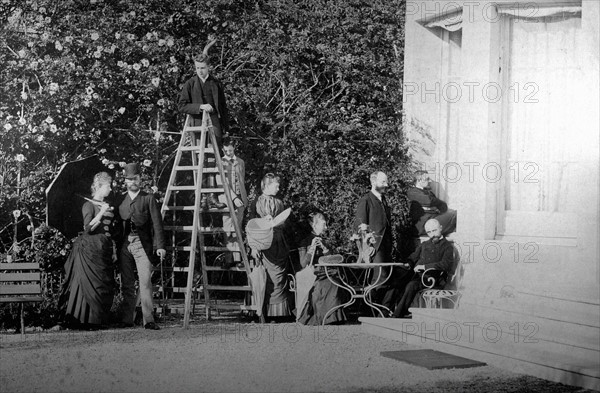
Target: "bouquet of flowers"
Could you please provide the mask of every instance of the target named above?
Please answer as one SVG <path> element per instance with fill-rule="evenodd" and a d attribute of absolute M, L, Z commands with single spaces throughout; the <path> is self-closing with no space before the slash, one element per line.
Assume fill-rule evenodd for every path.
<path fill-rule="evenodd" d="M 358 228 L 358 233 L 352 235 L 350 239 L 356 242 L 359 252 L 359 254 L 357 262 L 361 263 L 370 263 L 372 257 L 375 253 L 375 248 L 374 246 L 376 241 L 374 232 L 370 230 L 367 224 L 360 224 Z"/>

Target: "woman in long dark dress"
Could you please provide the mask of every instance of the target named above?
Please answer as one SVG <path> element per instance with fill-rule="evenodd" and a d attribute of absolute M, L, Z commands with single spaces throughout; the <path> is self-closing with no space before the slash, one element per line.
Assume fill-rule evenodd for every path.
<path fill-rule="evenodd" d="M 260 251 L 252 250 L 253 257 L 263 263 L 267 272 L 267 276 L 264 301 L 265 315 L 269 317 L 283 317 L 292 315 L 293 305 L 287 277 L 290 272 L 289 255 L 290 251 L 284 235 L 283 224 L 273 227 L 273 238 L 270 248 Z M 250 211 L 250 218 L 274 218 L 285 210 L 284 204 L 276 195 L 279 190 L 280 177 L 270 173 L 263 177 L 261 184 L 262 194 L 256 200 Z"/>
<path fill-rule="evenodd" d="M 108 316 L 113 302 L 114 292 L 114 275 L 113 262 L 116 257 L 112 237 L 112 223 L 114 219 L 113 208 L 103 200 L 111 193 L 112 178 L 105 172 L 101 172 L 95 175 L 91 189 L 94 202 L 86 201 L 82 208 L 84 228 L 82 233 L 74 242 L 72 251 L 64 267 L 66 275 L 59 302 L 65 307 L 65 323 L 73 327 L 90 328 L 97 328 L 108 322 Z"/>
<path fill-rule="evenodd" d="M 313 285 L 309 292 L 307 301 L 301 312 L 298 322 L 307 325 L 321 325 L 327 312 L 333 308 L 345 302 L 345 291 L 334 284 L 329 280 L 323 268 L 317 267 L 314 272 L 316 277 Z M 316 264 L 321 256 L 330 255 L 330 250 L 324 244 L 320 236 L 326 231 L 327 227 L 325 216 L 321 213 L 315 213 L 310 216 L 311 221 L 312 233 L 299 244 L 300 261 L 302 268 L 306 268 L 311 263 Z M 327 317 L 324 324 L 331 324 L 344 322 L 346 318 L 341 307 Z M 330 269 L 329 273 L 331 277 L 335 277 L 338 273 L 336 270 Z"/>

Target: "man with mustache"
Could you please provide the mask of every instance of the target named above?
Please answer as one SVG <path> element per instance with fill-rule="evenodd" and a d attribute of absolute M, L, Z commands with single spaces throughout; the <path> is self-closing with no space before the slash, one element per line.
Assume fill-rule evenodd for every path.
<path fill-rule="evenodd" d="M 426 282 L 429 276 L 435 280 L 434 288 L 439 289 L 443 288 L 454 264 L 454 247 L 442 234 L 443 229 L 438 220 L 434 219 L 430 219 L 425 223 L 424 228 L 430 239 L 420 244 L 416 251 L 409 256 L 410 263 L 415 273 L 412 279 L 406 286 L 401 298 L 394 311 L 393 316 L 397 318 L 411 318 L 408 310 L 418 292 L 425 288 L 422 281 L 422 276 L 425 270 L 434 269 L 427 272 L 425 279 Z"/>
<path fill-rule="evenodd" d="M 136 163 L 126 164 L 124 171 L 124 175 L 127 192 L 121 196 L 118 210 L 123 226 L 123 236 L 119 258 L 122 291 L 124 299 L 123 304 L 123 315 L 122 326 L 127 327 L 132 327 L 134 323 L 134 314 L 136 303 L 135 278 L 134 268 L 137 268 L 139 280 L 139 289 L 145 330 L 160 330 L 153 317 L 152 285 L 151 281 L 153 249 L 161 259 L 166 255 L 162 216 L 154 195 L 148 194 L 141 190 L 141 167 Z"/>
<path fill-rule="evenodd" d="M 355 222 L 355 232 L 362 223 L 368 225 L 369 230 L 373 231 L 375 239 L 374 249 L 374 253 L 371 259 L 371 263 L 377 263 L 392 262 L 392 256 L 393 240 L 391 224 L 391 212 L 386 200 L 385 195 L 388 188 L 388 179 L 386 174 L 380 171 L 375 171 L 370 176 L 371 190 L 364 195 L 359 201 L 356 209 Z M 386 283 L 372 292 L 374 295 L 372 300 L 389 308 L 393 306 L 391 297 L 392 293 L 388 295 L 390 283 Z M 389 272 L 388 268 L 378 268 L 373 268 L 372 275 L 372 283 L 375 283 L 378 277 L 380 281 L 386 278 Z"/>

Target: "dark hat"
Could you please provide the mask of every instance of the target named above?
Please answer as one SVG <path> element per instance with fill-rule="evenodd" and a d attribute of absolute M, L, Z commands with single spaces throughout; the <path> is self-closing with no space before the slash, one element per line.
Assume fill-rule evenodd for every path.
<path fill-rule="evenodd" d="M 139 175 L 141 175 L 141 169 L 138 163 L 130 163 L 125 165 L 124 170 L 124 175 L 125 179 L 132 179 Z"/>

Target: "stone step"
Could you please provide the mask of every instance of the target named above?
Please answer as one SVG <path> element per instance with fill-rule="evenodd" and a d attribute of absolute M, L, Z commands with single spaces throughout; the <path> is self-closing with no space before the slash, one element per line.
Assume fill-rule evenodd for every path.
<path fill-rule="evenodd" d="M 486 303 L 472 301 L 468 298 L 461 299 L 461 308 L 466 309 L 481 306 L 496 310 L 500 310 L 534 317 L 566 322 L 570 323 L 575 322 L 579 324 L 593 327 L 600 328 L 600 301 L 592 298 L 582 299 L 566 298 L 559 295 L 545 294 L 541 294 L 530 292 L 516 291 L 509 297 L 498 298 Z"/>
<path fill-rule="evenodd" d="M 364 331 L 368 333 L 480 361 L 515 372 L 528 374 L 558 382 L 596 389 L 600 389 L 600 358 L 597 350 L 579 347 L 569 344 L 553 341 L 550 336 L 543 336 L 539 332 L 544 329 L 542 325 L 537 331 L 515 326 L 515 321 L 501 320 L 496 313 L 495 318 L 486 320 L 487 316 L 455 310 L 412 309 L 413 319 L 360 318 Z"/>
<path fill-rule="evenodd" d="M 522 336 L 526 337 L 535 334 L 536 339 L 576 347 L 590 349 L 599 353 L 596 357 L 600 357 L 600 328 L 574 319 L 570 320 L 564 314 L 561 319 L 536 316 L 511 309 L 505 309 L 493 307 L 485 307 L 481 305 L 471 305 L 462 304 L 460 309 L 454 310 L 453 317 L 463 320 L 472 319 L 475 314 L 480 321 L 497 321 L 503 324 L 503 328 L 515 332 L 519 329 Z M 424 309 L 416 311 L 411 309 L 420 314 L 433 312 L 430 310 Z"/>

